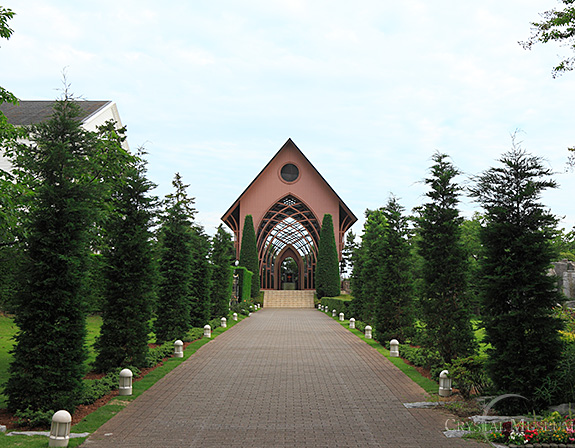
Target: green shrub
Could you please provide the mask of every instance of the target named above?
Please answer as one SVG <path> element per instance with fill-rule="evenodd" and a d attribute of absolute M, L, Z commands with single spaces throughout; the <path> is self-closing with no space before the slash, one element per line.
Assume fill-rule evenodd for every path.
<path fill-rule="evenodd" d="M 16 424 L 21 427 L 27 427 L 31 428 L 42 427 L 48 427 L 51 425 L 51 421 L 55 411 L 51 410 L 45 411 L 34 411 L 29 407 L 24 410 L 19 410 L 14 414 L 17 419 Z"/>
<path fill-rule="evenodd" d="M 479 356 L 470 356 L 472 357 L 458 358 L 446 367 L 450 376 L 454 382 L 454 386 L 458 389 L 464 398 L 468 398 L 472 395 L 483 395 L 492 387 L 492 383 L 487 373 L 485 366 L 486 358 Z"/>
<path fill-rule="evenodd" d="M 174 350 L 174 341 L 169 341 L 157 347 L 151 348 L 148 353 L 146 359 L 146 363 L 147 367 L 152 367 L 158 364 L 165 358 L 169 357 L 173 354 Z"/>
<path fill-rule="evenodd" d="M 400 344 L 399 349 L 400 356 L 416 366 L 421 367 L 425 369 L 429 369 L 433 379 L 437 380 L 440 372 L 446 368 L 446 364 L 438 351 L 434 351 L 424 347 L 416 347 L 408 345 Z M 386 342 L 387 346 L 390 342 Z"/>
<path fill-rule="evenodd" d="M 84 385 L 83 392 L 80 404 L 87 405 L 91 404 L 100 398 L 106 395 L 112 391 L 118 389 L 119 385 L 119 375 L 123 368 L 116 368 L 106 374 L 103 378 L 94 380 L 84 380 Z M 138 378 L 142 372 L 137 367 L 129 366 L 127 368 L 132 371 L 133 377 Z"/>
<path fill-rule="evenodd" d="M 194 328 L 190 329 L 183 339 L 183 342 L 192 342 L 196 340 L 201 339 L 203 335 L 203 328 L 193 327 Z"/>
<path fill-rule="evenodd" d="M 350 312 L 348 305 L 349 305 L 350 301 L 337 298 L 327 297 L 323 297 L 320 301 L 321 305 L 327 306 L 330 312 L 335 309 L 337 314 L 343 312 L 346 316 L 351 317 Z"/>

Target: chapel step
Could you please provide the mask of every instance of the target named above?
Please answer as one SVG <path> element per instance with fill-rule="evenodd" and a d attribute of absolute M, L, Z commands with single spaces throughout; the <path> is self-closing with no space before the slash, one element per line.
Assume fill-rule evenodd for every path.
<path fill-rule="evenodd" d="M 273 308 L 314 308 L 314 295 L 315 291 L 311 290 L 264 290 L 264 307 Z"/>

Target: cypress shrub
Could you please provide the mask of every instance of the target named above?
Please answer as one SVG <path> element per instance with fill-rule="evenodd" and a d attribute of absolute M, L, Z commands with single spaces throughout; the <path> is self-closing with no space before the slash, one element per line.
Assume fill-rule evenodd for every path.
<path fill-rule="evenodd" d="M 332 216 L 326 213 L 323 218 L 318 250 L 318 255 L 316 268 L 315 281 L 316 290 L 318 297 L 334 297 L 340 295 L 340 280 L 338 254 L 335 240 Z"/>
<path fill-rule="evenodd" d="M 257 254 L 256 238 L 252 215 L 246 215 L 243 228 L 239 261 L 241 266 L 252 272 L 253 275 L 251 279 L 251 298 L 258 298 L 260 290 L 259 261 L 258 252 Z"/>

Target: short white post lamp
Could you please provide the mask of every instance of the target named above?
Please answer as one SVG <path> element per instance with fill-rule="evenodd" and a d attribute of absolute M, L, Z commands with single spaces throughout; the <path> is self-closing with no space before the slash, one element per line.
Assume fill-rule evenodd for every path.
<path fill-rule="evenodd" d="M 70 413 L 65 410 L 60 410 L 55 413 L 52 418 L 49 440 L 49 447 L 68 447 L 72 419 Z"/>
<path fill-rule="evenodd" d="M 339 313 L 339 321 L 344 321 L 344 313 L 340 312 L 342 313 Z"/>
<path fill-rule="evenodd" d="M 336 314 L 337 312 L 334 308 L 332 311 L 332 317 L 336 317 Z"/>
<path fill-rule="evenodd" d="M 238 320 L 238 316 L 237 313 L 233 313 L 232 317 L 234 321 L 237 321 Z"/>
<path fill-rule="evenodd" d="M 227 321 L 226 317 L 222 317 L 221 320 L 221 327 L 226 328 L 227 326 Z"/>
<path fill-rule="evenodd" d="M 443 397 L 446 397 L 451 396 L 452 392 L 452 380 L 453 379 L 449 378 L 449 374 L 448 370 L 444 370 L 440 373 L 439 378 L 439 395 Z"/>
<path fill-rule="evenodd" d="M 365 328 L 365 338 L 368 339 L 372 339 L 372 327 L 368 325 Z"/>
<path fill-rule="evenodd" d="M 396 339 L 392 339 L 390 342 L 390 356 L 393 357 L 399 357 L 399 343 Z"/>
<path fill-rule="evenodd" d="M 351 329 L 355 329 L 355 319 L 353 318 L 352 317 L 349 321 L 349 328 Z"/>
<path fill-rule="evenodd" d="M 128 396 L 132 395 L 132 379 L 133 375 L 130 369 L 123 369 L 119 374 L 119 396 Z"/>
<path fill-rule="evenodd" d="M 183 356 L 183 342 L 180 340 L 176 340 L 174 344 L 174 357 L 178 358 L 182 358 Z"/>
<path fill-rule="evenodd" d="M 211 326 L 208 324 L 207 323 L 204 327 L 204 337 L 211 338 Z"/>

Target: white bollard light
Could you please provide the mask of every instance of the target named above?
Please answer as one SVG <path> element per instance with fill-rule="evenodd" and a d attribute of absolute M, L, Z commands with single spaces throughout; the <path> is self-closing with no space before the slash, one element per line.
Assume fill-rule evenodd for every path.
<path fill-rule="evenodd" d="M 372 339 L 372 327 L 368 325 L 365 328 L 365 338 L 368 339 Z"/>
<path fill-rule="evenodd" d="M 332 311 L 332 317 L 336 317 L 336 314 L 337 312 L 334 308 Z"/>
<path fill-rule="evenodd" d="M 176 340 L 174 344 L 174 357 L 178 358 L 182 358 L 183 356 L 183 342 L 180 340 Z"/>
<path fill-rule="evenodd" d="M 70 413 L 65 410 L 60 410 L 55 413 L 52 418 L 50 433 L 49 438 L 49 447 L 68 447 L 71 424 L 72 419 Z"/>
<path fill-rule="evenodd" d="M 344 321 L 344 313 L 339 313 L 339 321 Z"/>
<path fill-rule="evenodd" d="M 451 395 L 452 393 L 452 379 L 448 377 L 449 373 L 448 370 L 444 370 L 440 373 L 439 378 L 439 395 L 443 397 L 447 397 Z"/>
<path fill-rule="evenodd" d="M 238 320 L 238 316 L 237 313 L 233 313 L 232 317 L 234 321 L 237 321 Z"/>
<path fill-rule="evenodd" d="M 128 396 L 132 395 L 132 379 L 133 375 L 130 369 L 123 369 L 119 374 L 119 396 Z"/>
<path fill-rule="evenodd" d="M 399 357 L 399 343 L 396 339 L 392 339 L 390 342 L 390 356 L 393 357 Z"/>
<path fill-rule="evenodd" d="M 206 324 L 204 327 L 204 337 L 211 338 L 211 329 L 210 325 Z"/>
<path fill-rule="evenodd" d="M 355 319 L 353 318 L 351 318 L 349 322 L 349 328 L 351 329 L 355 329 Z"/>
<path fill-rule="evenodd" d="M 252 315 L 251 311 L 248 315 L 248 317 L 252 316 Z"/>
<path fill-rule="evenodd" d="M 221 327 L 226 328 L 227 326 L 227 319 L 224 317 L 222 317 L 221 320 Z"/>

